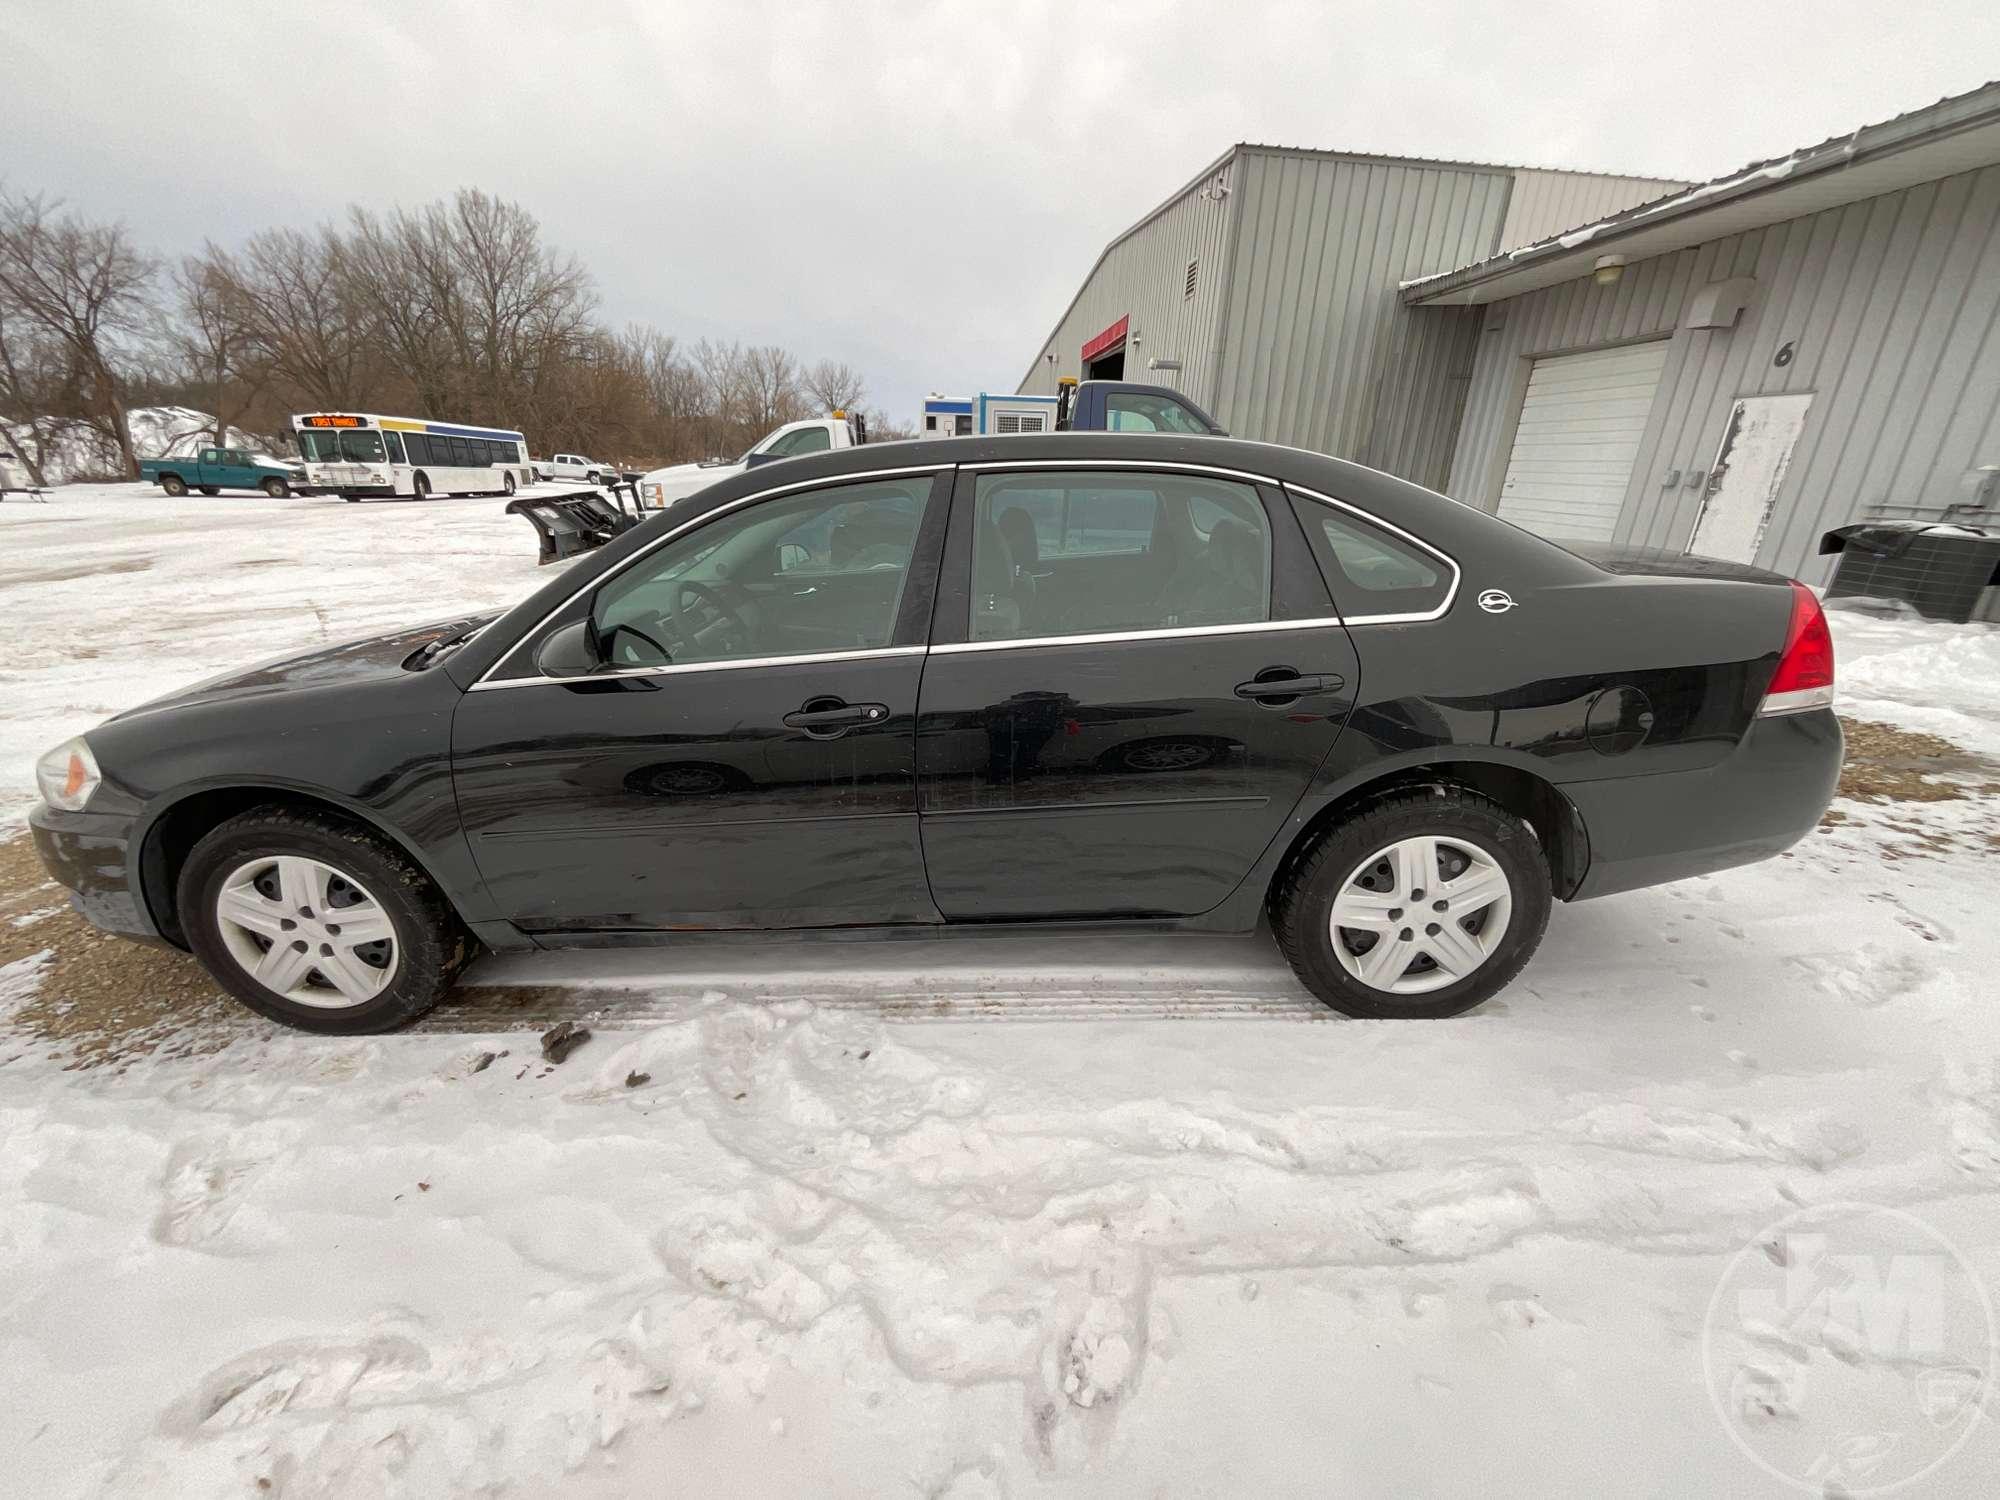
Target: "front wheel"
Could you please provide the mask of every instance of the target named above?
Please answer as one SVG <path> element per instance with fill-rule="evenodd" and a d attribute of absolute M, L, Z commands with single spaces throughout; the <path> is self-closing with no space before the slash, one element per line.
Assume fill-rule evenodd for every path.
<path fill-rule="evenodd" d="M 426 475 L 419 473 L 413 477 L 413 497 L 416 501 L 423 502 L 431 497 L 431 485 Z"/>
<path fill-rule="evenodd" d="M 261 487 L 268 497 L 275 499 L 285 498 L 291 493 L 286 480 L 274 477 L 262 482 Z"/>
<path fill-rule="evenodd" d="M 318 814 L 263 807 L 230 819 L 206 835 L 193 849 L 178 880 L 178 911 L 191 947 L 217 982 L 253 1010 L 290 1026 L 327 1035 L 393 1030 L 426 1012 L 445 994 L 470 956 L 470 944 L 437 887 L 400 851 L 361 828 Z"/>
<path fill-rule="evenodd" d="M 1331 1007 L 1351 1016 L 1433 1018 L 1463 1014 L 1498 992 L 1520 971 L 1541 941 L 1552 903 L 1549 869 L 1531 826 L 1490 799 L 1469 790 L 1431 788 L 1387 797 L 1351 821 L 1336 825 L 1286 874 L 1274 899 L 1273 921 L 1282 949 L 1301 981 Z"/>

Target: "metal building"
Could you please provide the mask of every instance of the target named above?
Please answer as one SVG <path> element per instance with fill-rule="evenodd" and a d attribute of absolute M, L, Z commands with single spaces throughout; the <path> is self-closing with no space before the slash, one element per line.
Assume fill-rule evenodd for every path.
<path fill-rule="evenodd" d="M 1818 535 L 1836 525 L 1879 517 L 2000 521 L 2000 83 L 1696 185 L 1239 146 L 1107 250 L 1022 385 L 1026 390 L 1075 372 L 1092 334 L 1126 319 L 1125 377 L 1158 380 L 1157 360 L 1235 433 L 1321 449 L 1387 469 L 1554 536 L 1634 542 L 1751 561 L 1821 583 Z"/>
<path fill-rule="evenodd" d="M 1171 385 L 1217 416 L 1235 434 L 1332 452 L 1443 488 L 1480 320 L 1474 311 L 1412 313 L 1399 299 L 1400 283 L 1478 261 L 1506 246 L 1686 186 L 1676 182 L 1241 144 L 1234 147 L 1105 249 L 1018 388 L 1051 393 L 1059 376 L 1127 378 Z"/>

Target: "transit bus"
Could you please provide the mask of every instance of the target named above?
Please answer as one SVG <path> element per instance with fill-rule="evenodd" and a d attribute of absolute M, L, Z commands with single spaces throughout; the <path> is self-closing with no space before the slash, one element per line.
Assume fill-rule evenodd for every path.
<path fill-rule="evenodd" d="M 353 501 L 373 497 L 421 500 L 444 495 L 512 493 L 534 480 L 522 433 L 435 421 L 357 413 L 311 413 L 294 415 L 290 422 L 306 469 L 308 490 Z"/>

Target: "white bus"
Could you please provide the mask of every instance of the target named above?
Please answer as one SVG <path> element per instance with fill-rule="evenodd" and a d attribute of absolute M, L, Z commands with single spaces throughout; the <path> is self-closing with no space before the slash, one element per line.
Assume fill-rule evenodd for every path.
<path fill-rule="evenodd" d="M 446 495 L 512 493 L 534 480 L 522 433 L 427 420 L 356 413 L 311 413 L 293 415 L 291 423 L 307 473 L 307 487 L 313 493 L 336 494 L 352 502 L 368 497 L 423 499 Z"/>

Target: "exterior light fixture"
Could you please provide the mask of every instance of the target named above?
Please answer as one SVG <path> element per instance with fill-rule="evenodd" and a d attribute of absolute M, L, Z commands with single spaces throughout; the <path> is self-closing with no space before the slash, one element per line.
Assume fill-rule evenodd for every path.
<path fill-rule="evenodd" d="M 1614 284 L 1621 279 L 1626 262 L 1622 255 L 1611 254 L 1598 257 L 1594 263 L 1592 277 L 1596 285 L 1607 286 Z"/>

